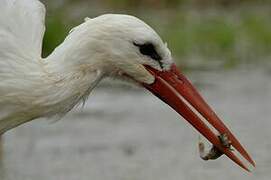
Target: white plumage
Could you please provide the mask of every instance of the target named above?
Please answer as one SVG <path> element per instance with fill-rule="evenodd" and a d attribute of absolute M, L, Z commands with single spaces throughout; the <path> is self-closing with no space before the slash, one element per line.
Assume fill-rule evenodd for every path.
<path fill-rule="evenodd" d="M 48 57 L 44 59 L 41 57 L 42 51 L 42 42 L 45 29 L 45 9 L 43 4 L 37 0 L 0 0 L 0 135 L 8 130 L 21 124 L 40 117 L 50 117 L 56 115 L 62 115 L 69 111 L 78 103 L 86 98 L 94 87 L 103 77 L 110 76 L 114 76 L 118 78 L 133 79 L 138 82 L 151 83 L 154 81 L 154 77 L 145 69 L 143 65 L 149 65 L 155 68 L 160 69 L 159 63 L 146 56 L 142 55 L 138 49 L 133 43 L 141 44 L 148 43 L 152 43 L 161 57 L 163 68 L 168 69 L 172 63 L 170 52 L 155 31 L 139 19 L 126 15 L 112 15 L 114 14 L 103 15 L 93 19 L 87 18 L 84 23 L 72 29 L 70 33 L 63 43 Z"/>

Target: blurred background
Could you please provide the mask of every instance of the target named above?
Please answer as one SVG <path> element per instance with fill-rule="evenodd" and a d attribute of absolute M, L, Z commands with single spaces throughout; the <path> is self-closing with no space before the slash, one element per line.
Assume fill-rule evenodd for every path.
<path fill-rule="evenodd" d="M 45 120 L 31 122 L 7 133 L 4 137 L 2 152 L 0 179 L 17 180 L 72 180 L 76 179 L 109 180 L 174 180 L 185 179 L 200 180 L 231 179 L 266 180 L 271 178 L 271 131 L 270 111 L 271 93 L 271 22 L 271 1 L 267 0 L 135 0 L 42 0 L 47 9 L 46 28 L 43 56 L 50 54 L 64 39 L 71 28 L 82 23 L 85 17 L 94 17 L 106 13 L 121 13 L 134 15 L 142 19 L 154 28 L 168 44 L 176 61 L 179 66 L 203 94 L 207 101 L 232 130 L 248 150 L 256 162 L 257 168 L 251 173 L 246 173 L 225 157 L 215 161 L 205 162 L 200 159 L 197 147 L 198 135 L 188 124 L 166 105 L 146 91 L 117 83 L 109 83 L 105 81 L 92 93 L 84 108 L 78 107 L 60 121 L 49 123 Z"/>

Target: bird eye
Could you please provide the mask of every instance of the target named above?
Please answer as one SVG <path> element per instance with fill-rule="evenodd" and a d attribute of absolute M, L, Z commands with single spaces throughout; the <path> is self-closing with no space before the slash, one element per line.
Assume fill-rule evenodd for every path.
<path fill-rule="evenodd" d="M 163 68 L 162 65 L 162 61 L 161 63 L 162 58 L 161 57 L 157 52 L 155 49 L 154 45 L 152 43 L 138 44 L 134 42 L 133 44 L 139 48 L 140 53 L 146 56 L 150 57 L 150 58 L 155 60 L 158 61 L 158 62 L 161 67 L 162 68 Z"/>

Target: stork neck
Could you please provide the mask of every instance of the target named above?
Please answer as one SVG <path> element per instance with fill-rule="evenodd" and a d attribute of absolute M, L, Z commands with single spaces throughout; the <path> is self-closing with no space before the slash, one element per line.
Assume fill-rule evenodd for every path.
<path fill-rule="evenodd" d="M 75 34 L 74 36 L 69 35 L 62 44 L 57 47 L 50 56 L 44 59 L 45 63 L 45 70 L 51 79 L 52 88 L 54 93 L 50 93 L 48 102 L 53 101 L 55 106 L 59 107 L 63 106 L 64 112 L 68 111 L 81 100 L 87 97 L 91 91 L 104 76 L 103 68 L 101 63 L 97 63 L 97 58 L 93 57 L 89 48 L 88 42 L 84 41 L 79 37 Z"/>
<path fill-rule="evenodd" d="M 88 67 L 90 71 L 95 70 L 95 65 L 96 63 L 92 60 L 91 55 L 91 54 L 87 52 L 85 45 L 74 42 L 69 41 L 66 40 L 54 50 L 51 55 L 46 58 L 45 60 L 47 64 L 48 70 L 54 73 L 56 73 L 60 75 L 64 75 L 66 76 L 75 73 L 84 69 L 84 67 Z"/>

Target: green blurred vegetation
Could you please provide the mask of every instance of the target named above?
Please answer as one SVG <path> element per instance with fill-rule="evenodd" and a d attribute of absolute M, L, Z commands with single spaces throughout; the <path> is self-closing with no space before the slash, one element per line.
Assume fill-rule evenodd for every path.
<path fill-rule="evenodd" d="M 245 64 L 257 64 L 270 61 L 271 49 L 271 1 L 233 0 L 194 0 L 190 1 L 186 0 L 173 0 L 169 1 L 165 0 L 116 0 L 88 1 L 84 0 L 74 1 L 69 0 L 55 1 L 45 1 L 48 10 L 47 17 L 47 30 L 44 43 L 44 56 L 47 56 L 57 45 L 63 41 L 68 32 L 72 27 L 81 23 L 84 17 L 88 16 L 92 17 L 106 13 L 125 13 L 134 15 L 144 20 L 149 24 L 162 36 L 163 40 L 167 41 L 174 57 L 179 61 L 177 62 L 187 68 L 202 68 L 206 67 L 221 68 L 230 68 Z"/>

